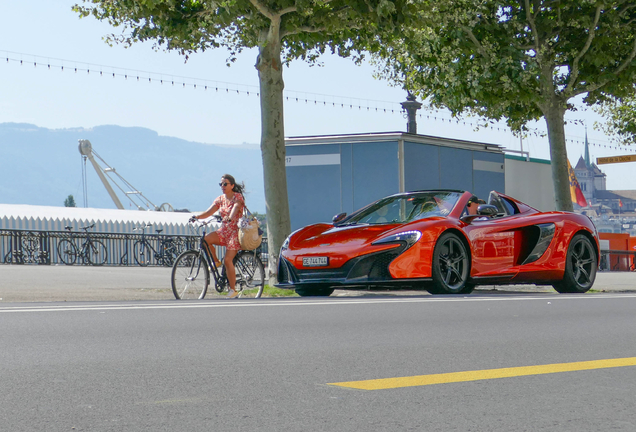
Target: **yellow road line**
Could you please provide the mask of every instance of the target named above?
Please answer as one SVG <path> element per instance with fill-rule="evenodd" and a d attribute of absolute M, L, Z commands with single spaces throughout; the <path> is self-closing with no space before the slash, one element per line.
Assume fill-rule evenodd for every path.
<path fill-rule="evenodd" d="M 329 385 L 366 390 L 376 390 L 429 385 L 503 378 L 554 373 L 631 366 L 636 366 L 636 357 L 625 358 L 554 364 L 494 369 L 413 376 L 333 383 L 329 383 Z"/>

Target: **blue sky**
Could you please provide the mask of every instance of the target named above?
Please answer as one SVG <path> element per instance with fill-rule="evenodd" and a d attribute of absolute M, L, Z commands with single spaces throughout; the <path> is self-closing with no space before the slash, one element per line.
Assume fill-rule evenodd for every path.
<path fill-rule="evenodd" d="M 260 119 L 257 72 L 254 67 L 256 51 L 246 50 L 230 68 L 226 67 L 227 51 L 220 49 L 192 55 L 187 63 L 176 53 L 155 52 L 150 44 L 140 44 L 129 48 L 119 45 L 109 47 L 101 38 L 115 29 L 92 18 L 80 19 L 70 8 L 78 1 L 58 0 L 36 0 L 25 2 L 2 0 L 0 4 L 0 122 L 23 122 L 53 129 L 113 125 L 146 127 L 161 134 L 199 142 L 221 144 L 260 143 Z M 285 123 L 286 136 L 398 131 L 406 130 L 406 120 L 400 112 L 399 102 L 405 101 L 405 92 L 373 77 L 373 66 L 356 66 L 351 60 L 325 55 L 322 67 L 310 67 L 299 60 L 284 70 L 286 90 Z M 515 137 L 502 125 L 498 129 L 484 129 L 476 132 L 471 124 L 449 122 L 449 113 L 421 111 L 418 120 L 418 133 L 492 143 L 514 150 L 520 150 L 519 138 Z M 593 129 L 593 122 L 599 118 L 589 110 L 567 114 L 568 119 L 587 120 L 592 158 L 627 154 L 625 150 L 617 149 L 603 133 Z M 608 176 L 608 189 L 636 189 L 636 176 L 630 175 L 634 164 L 601 165 Z M 574 165 L 583 151 L 585 126 L 571 124 L 566 127 L 569 159 Z M 535 158 L 549 159 L 548 138 L 532 135 L 524 139 L 523 146 Z M 544 123 L 533 125 L 538 131 L 545 131 Z"/>

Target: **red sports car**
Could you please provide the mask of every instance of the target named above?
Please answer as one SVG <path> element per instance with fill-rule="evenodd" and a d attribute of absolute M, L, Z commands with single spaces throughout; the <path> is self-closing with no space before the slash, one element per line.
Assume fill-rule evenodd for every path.
<path fill-rule="evenodd" d="M 471 203 L 478 200 L 471 192 L 455 190 L 431 190 L 395 194 L 375 202 L 349 215 L 343 214 L 335 216 L 332 224 L 322 223 L 307 226 L 291 234 L 283 244 L 278 265 L 278 286 L 295 289 L 300 296 L 329 295 L 337 288 L 368 286 L 384 287 L 407 286 L 426 289 L 433 294 L 468 294 L 478 285 L 534 283 L 541 285 L 552 285 L 559 293 L 582 293 L 588 291 L 594 283 L 599 260 L 599 243 L 596 228 L 587 216 L 566 212 L 541 212 L 513 198 L 497 192 L 491 192 L 486 203 L 476 206 Z"/>

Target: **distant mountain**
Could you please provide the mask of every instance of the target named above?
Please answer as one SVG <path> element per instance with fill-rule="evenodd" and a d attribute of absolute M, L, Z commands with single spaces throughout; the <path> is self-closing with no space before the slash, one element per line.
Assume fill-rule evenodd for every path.
<path fill-rule="evenodd" d="M 205 210 L 221 192 L 218 185 L 221 175 L 228 173 L 246 185 L 246 201 L 250 210 L 265 213 L 265 206 L 262 163 L 259 145 L 213 145 L 186 141 L 178 138 L 162 136 L 151 130 L 137 127 L 101 126 L 88 129 L 80 128 L 52 130 L 29 124 L 0 123 L 0 174 L 3 180 L 0 184 L 0 203 L 63 206 L 68 195 L 73 195 L 77 206 L 83 206 L 84 200 L 82 188 L 82 158 L 78 149 L 78 140 L 86 139 L 91 142 L 93 150 L 120 175 L 156 205 L 168 202 L 176 209 Z M 86 162 L 88 207 L 101 208 L 116 208 L 91 164 Z M 117 190 L 119 198 L 126 208 L 134 208 L 124 194 Z"/>

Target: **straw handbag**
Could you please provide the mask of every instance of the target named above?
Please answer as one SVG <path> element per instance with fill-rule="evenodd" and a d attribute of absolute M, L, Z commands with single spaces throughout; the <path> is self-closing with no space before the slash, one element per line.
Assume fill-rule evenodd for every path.
<path fill-rule="evenodd" d="M 244 215 L 240 219 L 238 224 L 239 230 L 239 240 L 242 250 L 253 250 L 257 248 L 261 245 L 263 232 L 260 228 L 257 218 L 253 216 L 244 205 Z"/>

